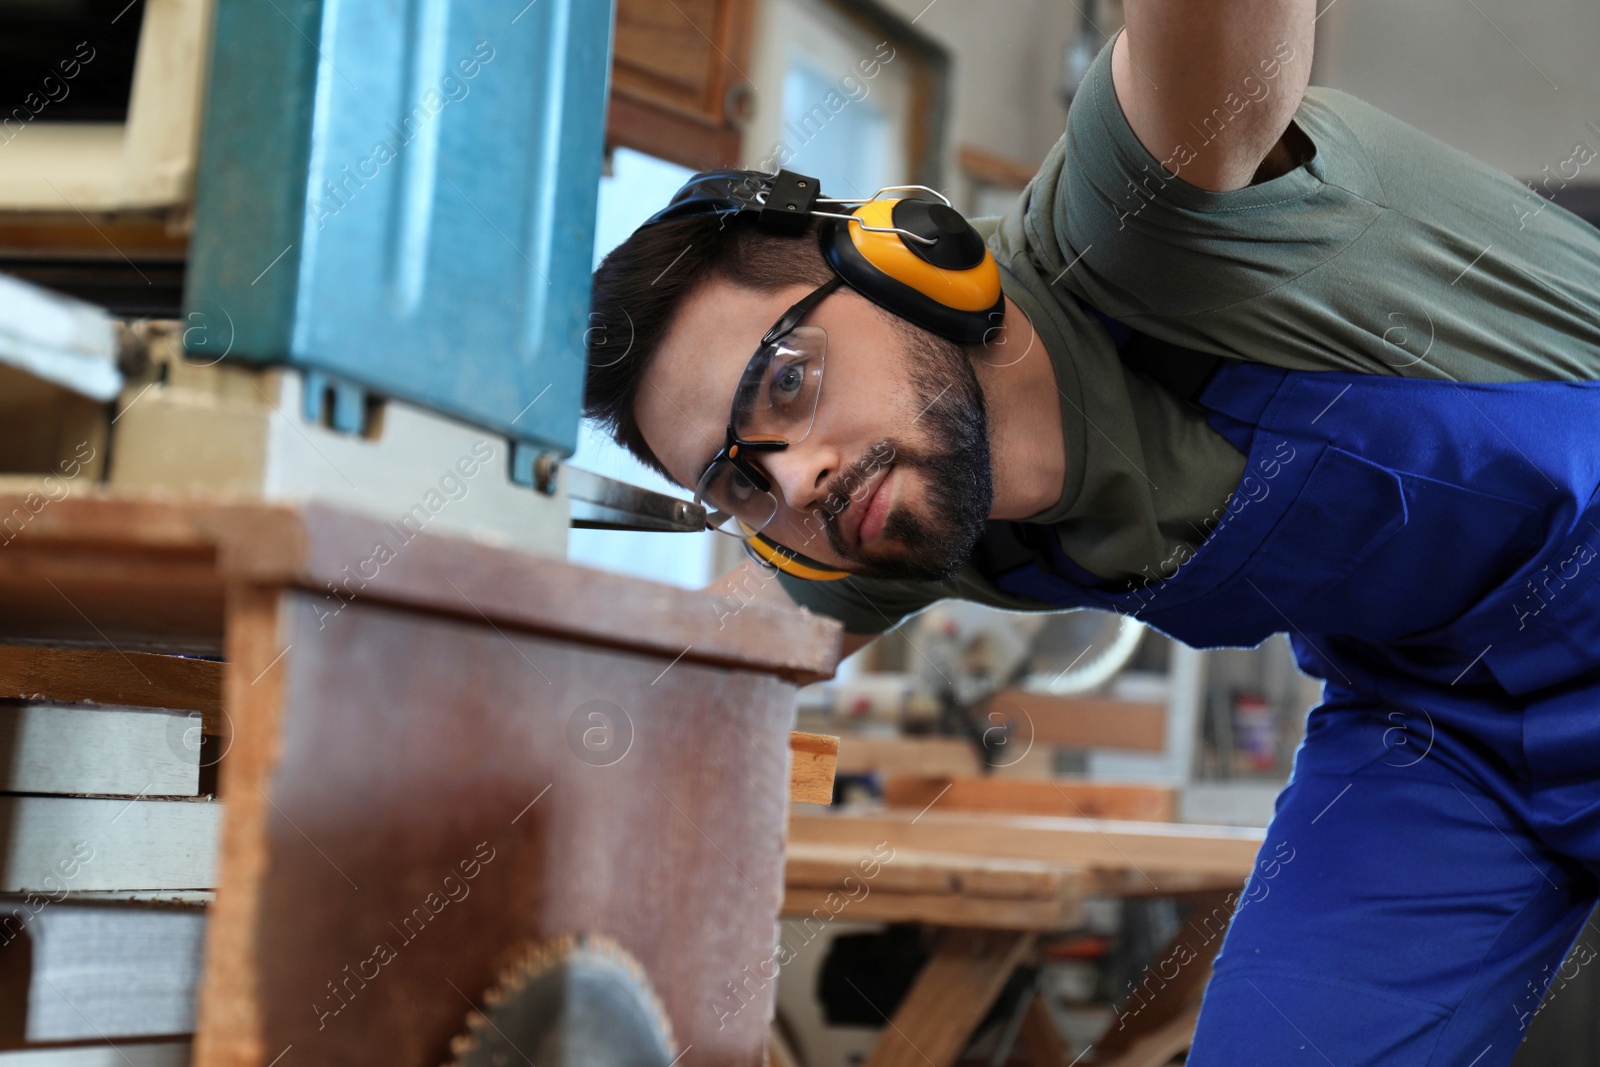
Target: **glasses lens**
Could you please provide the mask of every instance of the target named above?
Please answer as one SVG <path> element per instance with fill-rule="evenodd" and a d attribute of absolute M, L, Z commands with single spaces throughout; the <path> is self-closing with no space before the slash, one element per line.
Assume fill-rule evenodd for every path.
<path fill-rule="evenodd" d="M 742 525 L 752 531 L 759 531 L 767 525 L 776 513 L 778 502 L 772 493 L 759 488 L 731 462 L 724 460 L 711 465 L 696 488 L 695 500 L 721 514 L 721 522 L 716 527 L 719 531 L 739 536 L 748 536 Z"/>
<path fill-rule="evenodd" d="M 734 416 L 736 432 L 744 438 L 775 437 L 792 443 L 804 438 L 810 430 L 818 404 L 827 343 L 826 331 L 819 326 L 800 325 L 757 351 L 746 368 L 735 395 Z"/>

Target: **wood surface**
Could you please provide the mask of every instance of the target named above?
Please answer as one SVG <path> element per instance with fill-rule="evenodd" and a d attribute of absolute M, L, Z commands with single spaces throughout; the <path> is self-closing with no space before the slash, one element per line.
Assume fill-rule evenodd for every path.
<path fill-rule="evenodd" d="M 1030 933 L 952 929 L 942 933 L 934 952 L 893 1015 L 893 1024 L 884 1026 L 866 1062 L 866 1067 L 947 1067 L 955 1063 L 1011 973 L 1031 947 L 1035 936 Z"/>
<path fill-rule="evenodd" d="M 1053 899 L 1013 899 L 954 894 L 919 894 L 876 889 L 861 899 L 849 902 L 841 913 L 852 922 L 921 923 L 938 926 L 988 930 L 1049 931 L 1069 929 L 1083 922 L 1082 899 L 1074 895 L 1063 895 Z M 792 886 L 785 893 L 780 915 L 797 919 L 813 914 L 819 918 L 831 914 L 830 897 L 836 907 L 839 896 L 828 890 Z"/>
<path fill-rule="evenodd" d="M 1250 873 L 1265 833 L 1260 829 L 958 812 L 942 813 L 936 807 L 922 814 L 898 809 L 874 813 L 816 813 L 796 809 L 790 816 L 789 835 L 791 843 L 841 846 L 865 850 L 884 840 L 896 850 L 953 853 L 975 856 L 1042 860 L 1085 869 L 1130 875 L 1129 883 L 1141 878 L 1156 893 L 1173 891 L 1163 887 L 1163 879 L 1186 890 L 1210 877 L 1241 886 Z"/>
<path fill-rule="evenodd" d="M 218 779 L 228 813 L 219 844 L 218 898 L 209 908 L 203 971 L 205 976 L 199 998 L 193 1060 L 195 1067 L 263 1067 L 282 1050 L 268 1052 L 264 1040 L 264 1010 L 257 976 L 261 973 L 264 932 L 256 926 L 263 909 L 262 888 L 272 856 L 268 837 L 272 802 L 265 789 L 278 759 L 285 675 L 283 604 L 288 594 L 273 586 L 232 585 L 228 590 L 227 699 L 233 726 Z"/>
<path fill-rule="evenodd" d="M 790 802 L 801 802 L 827 805 L 831 803 L 838 755 L 839 738 L 828 735 L 799 732 L 792 732 L 790 736 L 791 765 L 790 770 Z"/>
<path fill-rule="evenodd" d="M 1025 1048 L 1029 1067 L 1073 1067 L 1066 1043 L 1055 1024 L 1043 995 L 1031 996 L 1023 1017 L 1020 1035 Z"/>
<path fill-rule="evenodd" d="M 878 737 L 844 733 L 841 738 L 837 774 L 859 775 L 873 773 L 885 776 L 924 775 L 969 776 L 979 773 L 979 761 L 971 742 L 958 738 L 934 737 Z"/>
<path fill-rule="evenodd" d="M 1027 780 L 994 778 L 897 777 L 885 781 L 883 801 L 890 807 L 921 810 L 935 804 L 942 811 L 975 811 L 1165 822 L 1172 822 L 1176 813 L 1176 790 L 1171 787 L 1064 780 Z"/>
<path fill-rule="evenodd" d="M 1037 860 L 922 852 L 899 848 L 880 864 L 863 864 L 864 851 L 847 847 L 791 841 L 786 856 L 785 882 L 790 888 L 840 889 L 851 876 L 869 885 L 872 891 L 931 894 L 966 894 L 995 899 L 1037 900 L 1058 898 L 1064 892 L 1083 892 L 1090 883 L 1080 872 L 1070 867 Z"/>
<path fill-rule="evenodd" d="M 1018 736 L 1031 739 L 1034 744 L 1057 745 L 1079 748 L 1112 748 L 1142 751 L 1164 751 L 1166 742 L 1166 704 L 1155 701 L 1141 701 L 1089 696 L 1057 696 L 1033 693 L 1013 688 L 994 693 L 986 703 L 986 714 L 996 714 L 1019 721 Z"/>
<path fill-rule="evenodd" d="M 730 667 L 755 669 L 805 683 L 833 675 L 842 635 L 839 623 L 795 608 L 758 604 L 744 606 L 740 626 L 718 626 L 725 609 L 714 596 L 514 552 L 464 537 L 424 530 L 403 543 L 383 520 L 326 505 L 233 504 L 81 490 L 42 509 L 0 553 L 0 639 L 23 637 L 36 642 L 85 643 L 108 647 L 221 654 L 225 584 L 232 582 L 291 585 L 314 592 L 320 630 L 336 629 L 350 606 L 365 601 L 399 604 L 502 629 L 541 633 L 598 646 Z M 386 563 L 368 565 L 379 541 L 398 548 Z M 21 504 L 19 498 L 0 495 L 0 515 Z"/>
<path fill-rule="evenodd" d="M 749 116 L 740 112 L 737 98 L 750 90 L 747 77 L 754 18 L 754 0 L 679 0 L 664 4 L 657 0 L 619 0 L 616 11 L 611 89 L 607 125 L 607 144 L 624 145 L 698 170 L 738 164 L 741 140 L 740 129 Z"/>
<path fill-rule="evenodd" d="M 1199 1002 L 1211 974 L 1213 961 L 1221 948 L 1237 895 L 1212 892 L 1195 896 L 1182 925 L 1154 957 L 1131 991 L 1126 991 L 1117 1013 L 1094 1043 L 1097 1061 L 1119 1062 L 1131 1055 L 1134 1063 L 1153 1062 L 1164 1065 L 1165 1060 L 1146 1060 L 1139 1056 L 1157 1056 L 1169 1039 L 1171 1023 L 1188 1017 L 1187 1032 L 1192 1034 L 1193 1022 L 1187 1011 Z"/>
<path fill-rule="evenodd" d="M 1200 1007 L 1199 1003 L 1190 1003 L 1180 1014 L 1164 1023 L 1158 1028 L 1142 1036 L 1122 1053 L 1111 1059 L 1092 1061 L 1094 1067 L 1166 1067 L 1191 1047 Z"/>
<path fill-rule="evenodd" d="M 1071 927 L 1081 921 L 1083 896 L 1090 881 L 1077 870 L 1033 860 L 1001 859 L 897 850 L 881 863 L 863 865 L 859 849 L 791 843 L 786 860 L 786 890 L 782 915 L 796 919 L 811 914 L 847 914 L 852 921 L 911 922 L 984 929 L 1053 930 Z"/>
<path fill-rule="evenodd" d="M 196 1067 L 267 1066 L 289 1046 L 308 1063 L 432 1067 L 507 957 L 518 946 L 584 930 L 609 935 L 639 960 L 696 1063 L 757 1067 L 765 1044 L 770 1000 L 718 1015 L 713 998 L 773 955 L 773 919 L 781 893 L 793 685 L 769 674 L 605 649 L 359 601 L 319 633 L 314 594 L 288 590 L 273 596 L 241 595 L 230 623 L 230 707 L 241 720 L 220 781 L 229 812 L 207 956 Z M 604 726 L 613 742 L 602 766 L 580 738 Z M 346 981 L 344 967 L 370 975 L 341 1001 L 327 983 Z M 468 890 L 433 910 L 449 879 Z M 458 866 L 485 853 L 473 880 L 464 880 Z M 387 964 L 365 963 L 380 943 L 392 946 Z M 426 906 L 434 916 L 406 926 Z"/>
<path fill-rule="evenodd" d="M 0 703 L 0 792 L 145 796 L 194 796 L 199 793 L 201 713 L 74 706 Z"/>
<path fill-rule="evenodd" d="M 220 661 L 112 650 L 0 645 L 0 699 L 192 710 L 203 712 L 207 732 L 215 733 L 220 718 L 224 664 Z"/>
<path fill-rule="evenodd" d="M 205 889 L 216 886 L 216 848 L 224 811 L 220 804 L 194 800 L 118 799 L 0 795 L 0 891 L 59 895 L 62 891 L 112 890 Z"/>

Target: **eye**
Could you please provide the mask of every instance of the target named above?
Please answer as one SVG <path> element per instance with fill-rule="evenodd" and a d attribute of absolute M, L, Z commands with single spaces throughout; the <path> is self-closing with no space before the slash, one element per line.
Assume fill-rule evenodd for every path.
<path fill-rule="evenodd" d="M 741 472 L 734 468 L 724 480 L 724 490 L 730 502 L 742 504 L 748 501 L 757 491 L 753 483 Z"/>
<path fill-rule="evenodd" d="M 770 398 L 773 406 L 783 406 L 793 401 L 805 389 L 806 377 L 804 365 L 799 363 L 785 363 L 776 368 L 771 380 Z"/>

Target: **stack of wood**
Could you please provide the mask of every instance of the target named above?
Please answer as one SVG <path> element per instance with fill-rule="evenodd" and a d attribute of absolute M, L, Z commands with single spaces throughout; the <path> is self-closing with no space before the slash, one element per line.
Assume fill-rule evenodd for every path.
<path fill-rule="evenodd" d="M 222 809 L 215 799 L 215 765 L 221 754 L 222 663 L 216 661 L 120 652 L 0 646 L 0 1065 L 7 1067 L 172 1067 L 188 1063 L 208 904 L 214 884 Z"/>

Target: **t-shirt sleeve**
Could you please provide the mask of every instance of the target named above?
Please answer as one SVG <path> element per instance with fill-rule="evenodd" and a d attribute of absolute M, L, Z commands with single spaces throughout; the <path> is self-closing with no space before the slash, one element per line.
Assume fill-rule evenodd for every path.
<path fill-rule="evenodd" d="M 1065 284 L 1108 314 L 1136 325 L 1140 316 L 1195 317 L 1249 301 L 1280 288 L 1326 264 L 1358 237 L 1383 209 L 1327 169 L 1329 160 L 1358 160 L 1364 151 L 1357 135 L 1309 91 L 1294 119 L 1313 147 L 1310 158 L 1283 175 L 1245 188 L 1218 193 L 1183 181 L 1184 169 L 1217 148 L 1214 142 L 1229 124 L 1285 89 L 1283 62 L 1294 54 L 1287 44 L 1241 75 L 1236 89 L 1219 96 L 1218 106 L 1186 140 L 1157 155 L 1146 149 L 1130 126 L 1116 96 L 1111 77 L 1111 43 L 1096 58 L 1068 113 L 1062 164 L 1048 193 L 1050 218 L 1037 224 L 1061 255 Z"/>
<path fill-rule="evenodd" d="M 1600 378 L 1600 234 L 1576 216 L 1551 206 L 1509 176 L 1347 94 L 1318 86 L 1307 89 L 1292 119 L 1304 139 L 1301 163 L 1281 176 L 1221 193 L 1189 184 L 1182 176 L 1227 127 L 1284 89 L 1281 52 L 1246 71 L 1186 141 L 1156 154 L 1146 149 L 1129 126 L 1112 85 L 1109 43 L 1097 57 L 1069 111 L 1065 133 L 1033 184 L 1023 223 L 1030 248 L 1060 287 L 1127 325 L 1184 347 L 1267 362 L 1290 369 L 1348 371 L 1481 381 Z"/>

